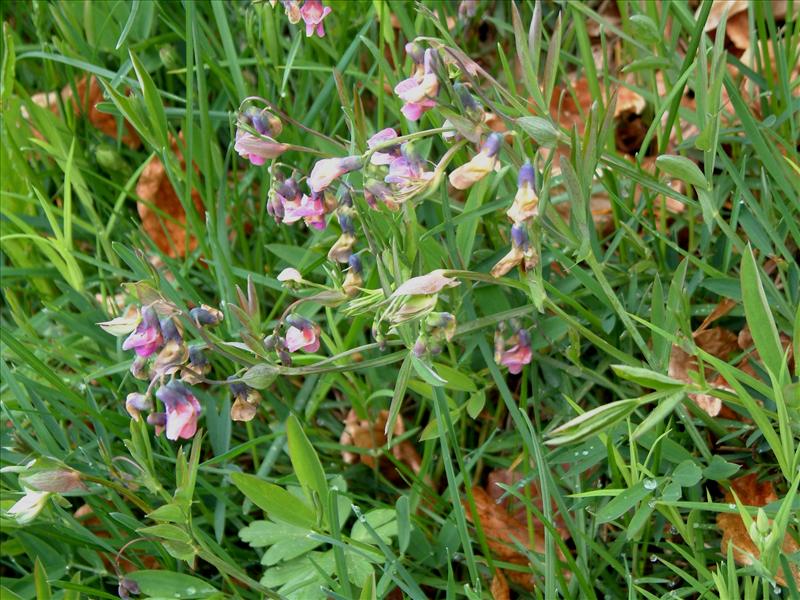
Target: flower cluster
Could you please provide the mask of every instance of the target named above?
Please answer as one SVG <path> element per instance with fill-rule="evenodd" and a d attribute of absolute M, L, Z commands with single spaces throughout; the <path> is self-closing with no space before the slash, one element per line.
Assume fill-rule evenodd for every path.
<path fill-rule="evenodd" d="M 306 0 L 301 4 L 301 0 L 280 0 L 290 23 L 296 24 L 303 20 L 306 27 L 306 36 L 311 37 L 316 33 L 320 38 L 325 36 L 323 21 L 326 16 L 332 12 L 331 8 L 323 5 L 321 0 Z M 276 7 L 279 0 L 270 0 L 271 6 Z"/>
<path fill-rule="evenodd" d="M 155 426 L 157 434 L 164 430 L 168 439 L 172 440 L 192 438 L 195 434 L 201 406 L 187 385 L 202 383 L 211 367 L 200 346 L 189 346 L 185 343 L 182 324 L 178 318 L 179 312 L 173 305 L 160 300 L 139 308 L 134 307 L 124 315 L 114 320 L 98 324 L 105 330 L 115 335 L 127 335 L 122 344 L 122 350 L 133 350 L 135 355 L 130 372 L 138 379 L 151 381 L 145 393 L 136 392 L 128 394 L 125 404 L 127 412 L 136 420 L 143 411 L 151 411 L 147 418 L 148 423 Z M 197 327 L 215 326 L 223 320 L 222 312 L 212 307 L 203 305 L 191 309 L 188 316 Z M 163 411 L 154 411 L 154 404 L 151 393 L 155 389 L 154 397 L 165 407 Z"/>
<path fill-rule="evenodd" d="M 262 165 L 268 160 L 276 159 L 290 147 L 274 140 L 282 132 L 282 124 L 280 120 L 266 109 L 260 110 L 252 106 L 240 112 L 237 127 L 234 148 L 239 155 L 247 159 L 254 165 L 258 166 Z"/>

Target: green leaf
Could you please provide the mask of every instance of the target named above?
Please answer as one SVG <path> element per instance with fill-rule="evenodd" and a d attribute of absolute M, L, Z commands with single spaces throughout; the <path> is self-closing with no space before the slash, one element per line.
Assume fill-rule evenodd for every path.
<path fill-rule="evenodd" d="M 271 566 L 283 561 L 291 560 L 309 552 L 323 543 L 322 541 L 308 537 L 312 530 L 303 527 L 299 527 L 285 523 L 275 523 L 268 521 L 256 521 L 239 531 L 240 538 L 254 548 L 270 546 L 262 557 L 261 564 Z"/>
<path fill-rule="evenodd" d="M 729 479 L 737 472 L 740 470 L 740 466 L 727 461 L 718 455 L 714 455 L 711 460 L 708 466 L 703 469 L 703 475 L 708 479 L 718 481 Z"/>
<path fill-rule="evenodd" d="M 129 50 L 129 55 L 141 88 L 147 113 L 153 131 L 156 133 L 159 145 L 159 150 L 165 151 L 169 144 L 167 120 L 165 110 L 157 89 L 147 70 L 132 50 Z"/>
<path fill-rule="evenodd" d="M 280 372 L 279 367 L 268 363 L 262 363 L 253 366 L 246 371 L 242 377 L 242 381 L 247 385 L 255 389 L 265 389 L 271 385 L 275 380 Z"/>
<path fill-rule="evenodd" d="M 411 362 L 416 372 L 424 382 L 430 385 L 440 387 L 446 385 L 448 382 L 443 378 L 429 365 L 412 354 L 410 354 Z"/>
<path fill-rule="evenodd" d="M 297 478 L 310 500 L 314 501 L 314 493 L 318 498 L 319 504 L 324 510 L 327 505 L 328 489 L 327 482 L 323 468 L 319 458 L 295 415 L 290 415 L 286 426 L 290 458 Z"/>
<path fill-rule="evenodd" d="M 661 155 L 656 160 L 656 166 L 667 174 L 677 178 L 694 186 L 700 189 L 708 189 L 708 184 L 704 175 L 697 165 L 689 159 L 685 157 L 676 155 Z"/>
<path fill-rule="evenodd" d="M 137 583 L 143 597 L 179 598 L 184 599 L 203 598 L 219 592 L 218 590 L 202 579 L 181 573 L 163 570 L 140 570 L 126 574 L 127 578 Z"/>
<path fill-rule="evenodd" d="M 634 440 L 638 439 L 659 423 L 663 422 L 672 412 L 685 399 L 685 392 L 681 391 L 670 395 L 658 401 L 657 405 L 635 429 L 632 436 Z"/>
<path fill-rule="evenodd" d="M 38 556 L 35 560 L 33 574 L 33 582 L 37 600 L 50 600 L 51 596 L 51 589 L 47 579 L 47 573 Z"/>
<path fill-rule="evenodd" d="M 532 116 L 518 118 L 516 122 L 526 133 L 530 135 L 537 144 L 544 146 L 551 147 L 555 145 L 559 138 L 559 133 L 550 120 L 539 117 Z"/>
<path fill-rule="evenodd" d="M 690 487 L 698 483 L 702 477 L 702 470 L 694 460 L 685 460 L 676 467 L 672 474 L 673 481 L 683 487 Z"/>
<path fill-rule="evenodd" d="M 646 387 L 658 390 L 669 390 L 678 387 L 685 387 L 685 384 L 666 375 L 652 371 L 648 369 L 624 365 L 612 365 L 612 368 L 617 375 L 623 378 L 634 382 Z"/>
<path fill-rule="evenodd" d="M 180 542 L 187 544 L 192 543 L 192 538 L 185 530 L 174 525 L 166 524 L 160 524 L 154 526 L 146 527 L 139 529 L 138 532 L 145 536 L 149 536 L 161 538 L 168 540 Z"/>
<path fill-rule="evenodd" d="M 677 482 L 673 481 L 666 485 L 663 490 L 661 494 L 660 500 L 667 502 L 675 502 L 681 499 L 682 491 L 682 486 Z"/>
<path fill-rule="evenodd" d="M 467 403 L 466 408 L 468 415 L 473 419 L 477 419 L 481 412 L 482 412 L 486 402 L 486 393 L 482 390 L 471 395 Z"/>
<path fill-rule="evenodd" d="M 779 335 L 761 282 L 752 249 L 749 243 L 742 259 L 740 279 L 746 319 L 757 350 L 766 367 L 777 377 L 781 371 L 781 367 L 784 361 Z"/>
<path fill-rule="evenodd" d="M 282 488 L 252 475 L 240 473 L 231 473 L 231 479 L 234 484 L 250 501 L 263 510 L 274 520 L 309 529 L 315 525 L 316 521 L 314 511 L 305 503 Z"/>
<path fill-rule="evenodd" d="M 643 400 L 637 398 L 621 400 L 602 405 L 578 416 L 546 434 L 548 438 L 545 443 L 552 446 L 556 446 L 579 441 L 600 431 L 606 430 L 627 417 Z"/>
<path fill-rule="evenodd" d="M 394 509 L 376 509 L 364 514 L 364 518 L 380 539 L 386 544 L 390 544 L 392 537 L 398 536 L 398 529 L 397 516 Z M 361 521 L 357 520 L 352 527 L 351 536 L 353 540 L 366 543 L 374 543 L 375 541 L 373 536 Z"/>
<path fill-rule="evenodd" d="M 623 491 L 606 504 L 596 515 L 596 520 L 598 524 L 608 523 L 620 517 L 638 503 L 648 496 L 652 492 L 644 486 L 644 481 L 640 481 L 632 487 Z"/>

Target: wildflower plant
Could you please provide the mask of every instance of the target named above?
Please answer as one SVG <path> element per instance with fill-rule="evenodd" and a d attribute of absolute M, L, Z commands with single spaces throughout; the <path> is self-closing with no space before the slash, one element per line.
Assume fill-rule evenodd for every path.
<path fill-rule="evenodd" d="M 798 22 L 794 3 L 694 3 L 432 1 L 250 0 L 226 3 L 38 3 L 4 6 L 2 236 L 2 499 L 4 594 L 43 596 L 348 598 L 609 598 L 690 596 L 763 598 L 799 589 L 797 497 L 800 461 L 797 344 L 800 295 L 797 118 Z"/>

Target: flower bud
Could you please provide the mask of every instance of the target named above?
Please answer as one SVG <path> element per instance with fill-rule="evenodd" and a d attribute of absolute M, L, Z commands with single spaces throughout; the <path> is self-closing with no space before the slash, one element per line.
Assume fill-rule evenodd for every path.
<path fill-rule="evenodd" d="M 152 409 L 152 404 L 149 398 L 145 394 L 139 393 L 129 393 L 127 396 L 125 406 L 128 413 L 134 420 L 138 420 L 141 412 L 143 411 Z"/>
<path fill-rule="evenodd" d="M 223 313 L 217 309 L 204 304 L 199 307 L 196 307 L 190 310 L 190 317 L 196 322 L 198 326 L 214 326 L 222 322 L 224 317 Z"/>

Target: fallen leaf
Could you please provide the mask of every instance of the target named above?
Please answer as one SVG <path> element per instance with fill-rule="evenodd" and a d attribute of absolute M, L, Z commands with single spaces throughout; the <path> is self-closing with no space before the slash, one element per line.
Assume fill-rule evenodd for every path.
<path fill-rule="evenodd" d="M 524 505 L 510 495 L 503 496 L 506 492 L 498 484 L 509 486 L 517 485 L 523 478 L 520 473 L 506 469 L 493 470 L 488 476 L 486 489 L 476 486 L 472 488 L 478 518 L 490 549 L 500 560 L 527 567 L 529 561 L 525 554 L 517 550 L 517 543 L 537 553 L 544 554 L 545 526 L 533 517 L 531 525 L 533 538 L 529 537 L 528 520 L 528 512 Z M 530 590 L 534 588 L 534 576 L 528 572 L 507 569 L 504 575 L 523 588 Z M 541 511 L 543 507 L 542 497 L 537 483 L 533 481 L 528 484 L 530 502 Z M 569 539 L 570 535 L 561 517 L 556 514 L 553 523 L 562 539 Z M 468 502 L 465 498 L 462 503 L 467 510 L 467 517 L 473 524 L 476 520 L 470 509 Z M 557 549 L 558 554 L 563 558 L 562 553 Z"/>
<path fill-rule="evenodd" d="M 155 155 L 142 172 L 137 183 L 136 192 L 141 200 L 136 203 L 143 229 L 163 253 L 171 257 L 184 257 L 187 251 L 187 220 L 185 211 L 167 174 L 164 163 Z M 205 211 L 198 191 L 192 189 L 192 200 L 201 218 Z M 176 141 L 172 140 L 172 149 L 181 163 L 181 167 L 185 169 L 185 163 Z M 198 241 L 193 235 L 188 238 L 188 251 L 192 251 L 197 247 Z"/>
<path fill-rule="evenodd" d="M 110 137 L 118 139 L 118 118 L 111 114 L 103 112 L 97 109 L 96 105 L 104 100 L 103 91 L 95 76 L 81 78 L 76 84 L 77 98 L 74 97 L 72 88 L 66 85 L 61 92 L 65 103 L 70 101 L 76 113 L 86 110 L 88 118 L 92 125 Z M 138 149 L 141 145 L 141 140 L 133 127 L 129 122 L 125 121 L 123 125 L 123 134 L 120 140 L 131 149 Z"/>
<path fill-rule="evenodd" d="M 736 335 L 724 328 L 717 327 L 699 330 L 692 335 L 698 347 L 711 354 L 724 360 L 732 353 L 736 351 L 738 346 Z M 699 373 L 698 362 L 696 357 L 687 353 L 677 345 L 673 345 L 671 351 L 668 372 L 670 377 L 684 382 L 693 384 L 694 380 L 689 373 Z M 718 416 L 722 407 L 722 400 L 710 393 L 691 393 L 687 395 L 703 410 L 710 416 Z M 706 379 L 713 386 L 728 391 L 733 391 L 722 378 L 711 379 L 713 372 L 710 368 L 706 367 L 704 374 Z"/>
<path fill-rule="evenodd" d="M 510 600 L 510 592 L 508 583 L 501 570 L 497 569 L 492 579 L 490 589 L 493 600 Z"/>
<path fill-rule="evenodd" d="M 721 551 L 723 555 L 727 554 L 729 545 L 733 545 L 733 555 L 736 562 L 745 566 L 753 564 L 753 558 L 761 558 L 758 549 L 751 538 L 741 517 L 738 513 L 720 513 L 717 517 L 717 523 L 722 532 Z M 759 507 L 764 506 L 779 499 L 771 482 L 766 481 L 759 484 L 756 473 L 753 473 L 736 479 L 731 482 L 732 488 L 741 503 L 748 506 Z M 787 555 L 800 551 L 800 546 L 787 531 L 782 541 L 783 552 Z M 790 577 L 800 587 L 800 569 L 794 563 L 790 568 Z M 787 585 L 787 575 L 782 567 L 775 576 L 776 581 L 783 586 Z M 725 498 L 727 503 L 732 503 L 734 499 L 731 491 L 726 491 Z"/>
<path fill-rule="evenodd" d="M 345 422 L 345 428 L 340 437 L 340 444 L 357 447 L 368 451 L 361 454 L 342 450 L 342 456 L 345 463 L 350 464 L 361 462 L 371 468 L 375 467 L 376 456 L 382 471 L 390 479 L 397 477 L 397 473 L 393 466 L 386 460 L 381 460 L 381 454 L 388 442 L 385 430 L 389 412 L 385 410 L 381 410 L 374 421 L 359 418 L 352 408 L 348 413 Z M 421 471 L 421 458 L 410 440 L 404 440 L 391 446 L 391 452 L 394 457 L 408 466 L 416 475 Z M 392 435 L 396 437 L 405 433 L 405 426 L 402 418 L 398 417 L 395 422 Z"/>

